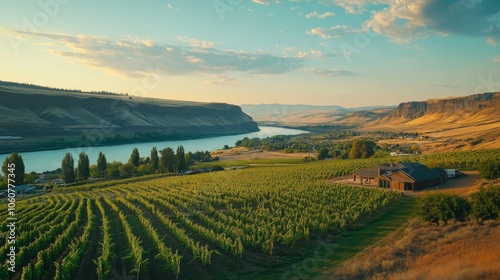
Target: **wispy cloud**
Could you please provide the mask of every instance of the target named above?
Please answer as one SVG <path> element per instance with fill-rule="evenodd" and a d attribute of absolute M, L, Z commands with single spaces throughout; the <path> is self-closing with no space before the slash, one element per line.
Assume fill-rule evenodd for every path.
<path fill-rule="evenodd" d="M 500 23 L 499 2 L 495 0 L 472 1 L 454 0 L 410 0 L 406 1 L 395 1 L 391 3 L 389 7 L 373 13 L 372 18 L 365 23 L 365 27 L 372 29 L 374 32 L 388 37 L 396 43 L 407 43 L 419 38 L 421 38 L 431 35 L 439 35 L 444 36 L 452 34 L 456 35 L 482 37 L 493 37 L 500 36 Z"/>
<path fill-rule="evenodd" d="M 497 56 L 493 58 L 493 61 L 497 63 L 500 63 L 500 56 Z"/>
<path fill-rule="evenodd" d="M 336 15 L 332 12 L 326 12 L 322 14 L 320 14 L 315 11 L 313 12 L 305 15 L 305 16 L 307 19 L 312 18 L 317 18 L 322 19 Z"/>
<path fill-rule="evenodd" d="M 284 56 L 289 57 L 298 57 L 304 59 L 320 59 L 328 57 L 334 57 L 339 56 L 329 52 L 325 53 L 319 50 L 313 49 L 303 49 L 295 47 L 288 47 L 283 49 Z"/>
<path fill-rule="evenodd" d="M 366 0 L 319 0 L 318 4 L 326 6 L 338 6 L 343 8 L 346 13 L 360 14 L 365 12 L 368 6 L 373 6 L 371 18 L 364 23 L 362 30 L 371 30 L 378 34 L 389 37 L 394 42 L 401 44 L 409 43 L 417 39 L 426 37 L 430 35 L 436 35 L 440 36 L 455 35 L 481 37 L 485 37 L 489 44 L 496 45 L 496 41 L 500 36 L 500 9 L 498 0 Z M 328 28 L 316 28 L 309 30 L 308 34 L 319 35 L 324 38 L 339 37 L 348 29 L 344 26 Z M 273 0 L 252 0 L 253 2 L 264 5 L 283 3 L 285 1 Z M 314 12 L 306 15 L 306 18 L 333 16 L 329 12 L 322 14 Z M 288 0 L 292 2 L 310 2 L 310 0 Z"/>
<path fill-rule="evenodd" d="M 394 2 L 394 0 L 320 0 L 319 3 L 325 5 L 329 6 L 332 5 L 336 5 L 341 7 L 344 8 L 345 12 L 348 13 L 355 14 L 359 14 L 365 12 L 365 6 L 370 5 L 382 4 L 386 4 L 392 2 Z"/>
<path fill-rule="evenodd" d="M 252 52 L 228 49 L 217 49 L 215 43 L 197 39 L 179 36 L 180 45 L 160 45 L 151 40 L 147 40 L 131 37 L 113 42 L 109 37 L 82 35 L 72 35 L 56 33 L 37 33 L 16 31 L 0 29 L 0 34 L 39 41 L 46 41 L 56 44 L 56 47 L 48 47 L 48 52 L 59 57 L 115 74 L 131 77 L 141 77 L 150 72 L 153 66 L 159 74 L 168 75 L 219 74 L 232 71 L 259 75 L 266 74 L 279 74 L 288 72 L 302 67 L 305 60 L 298 57 L 286 57 L 262 51 L 258 52 Z"/>
<path fill-rule="evenodd" d="M 251 0 L 252 2 L 263 5 L 268 5 L 272 3 L 278 4 L 282 2 L 278 0 Z"/>
<path fill-rule="evenodd" d="M 362 32 L 363 32 L 363 30 L 344 25 L 335 25 L 337 26 L 326 28 L 321 28 L 319 27 L 311 29 L 312 30 L 307 31 L 307 34 L 312 35 L 318 35 L 325 39 L 332 38 L 332 37 L 337 38 L 348 35 L 356 34 Z"/>
<path fill-rule="evenodd" d="M 177 36 L 177 39 L 183 42 L 184 42 L 188 43 L 191 47 L 198 48 L 208 49 L 209 48 L 214 48 L 216 45 L 216 43 L 208 41 L 196 39 L 197 38 L 191 38 L 184 36 Z"/>
<path fill-rule="evenodd" d="M 314 68 L 307 68 L 303 70 L 303 71 L 309 74 L 318 76 L 327 77 L 346 76 L 353 76 L 358 75 L 355 73 L 350 71 L 344 70 L 334 69 Z"/>
<path fill-rule="evenodd" d="M 205 80 L 204 83 L 208 85 L 238 85 L 240 84 L 239 80 L 222 75 L 216 74 L 211 76 L 213 77 L 209 80 Z"/>
<path fill-rule="evenodd" d="M 435 87 L 439 88 L 452 89 L 459 88 L 460 86 L 452 84 L 442 83 L 429 83 L 425 85 L 428 87 Z"/>
<path fill-rule="evenodd" d="M 492 37 L 488 37 L 486 40 L 487 43 L 493 46 L 496 46 L 497 45 L 496 40 Z"/>

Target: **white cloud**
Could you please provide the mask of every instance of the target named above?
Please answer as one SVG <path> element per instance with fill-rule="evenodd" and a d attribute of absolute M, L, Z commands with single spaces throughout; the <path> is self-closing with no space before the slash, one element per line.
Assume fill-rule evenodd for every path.
<path fill-rule="evenodd" d="M 277 4 L 281 3 L 281 1 L 277 0 L 274 1 L 270 0 L 251 0 L 252 2 L 263 5 L 268 5 L 272 3 Z"/>
<path fill-rule="evenodd" d="M 320 59 L 330 55 L 331 54 L 325 54 L 318 50 L 312 49 L 306 50 L 294 48 L 286 48 L 285 51 L 287 57 L 296 57 L 304 59 L 308 58 L 315 59 Z"/>
<path fill-rule="evenodd" d="M 207 49 L 208 48 L 214 48 L 216 44 L 216 43 L 208 41 L 200 40 L 195 38 L 191 38 L 184 36 L 177 36 L 177 39 L 181 40 L 179 41 L 187 42 L 191 47 Z"/>
<path fill-rule="evenodd" d="M 442 83 L 429 83 L 425 85 L 428 87 L 435 87 L 448 89 L 452 89 L 459 88 L 460 86 L 452 84 Z"/>
<path fill-rule="evenodd" d="M 82 35 L 71 35 L 56 33 L 33 33 L 0 29 L 0 35 L 5 35 L 34 40 L 53 43 L 57 46 L 47 46 L 47 51 L 66 60 L 78 63 L 117 75 L 132 77 L 143 77 L 151 72 L 151 68 L 155 68 L 158 74 L 169 75 L 220 74 L 231 71 L 236 72 L 243 72 L 251 74 L 276 74 L 285 73 L 302 67 L 305 60 L 298 57 L 285 57 L 262 51 L 256 52 L 251 52 L 226 49 L 216 49 L 214 43 L 182 36 L 178 38 L 181 42 L 186 42 L 187 46 L 171 45 L 159 45 L 151 40 L 143 40 L 131 37 L 116 41 L 111 40 L 107 37 Z"/>
<path fill-rule="evenodd" d="M 364 12 L 365 10 L 364 6 L 365 7 L 366 5 L 385 4 L 390 3 L 395 1 L 393 0 L 340 0 L 322 0 L 318 3 L 325 5 L 336 5 L 342 7 L 347 12 L 345 13 L 359 14 Z M 400 2 L 405 2 L 403 1 L 397 1 Z"/>
<path fill-rule="evenodd" d="M 205 80 L 204 83 L 208 85 L 236 85 L 240 84 L 239 80 L 222 75 L 216 74 L 214 75 L 213 75 L 211 80 Z"/>
<path fill-rule="evenodd" d="M 347 76 L 353 76 L 357 74 L 351 71 L 334 69 L 314 68 L 307 68 L 303 70 L 303 71 L 312 75 L 320 76 L 325 77 Z"/>
<path fill-rule="evenodd" d="M 496 40 L 492 37 L 488 37 L 486 40 L 487 43 L 493 46 L 496 46 L 497 45 Z"/>
<path fill-rule="evenodd" d="M 320 14 L 315 11 L 313 12 L 308 14 L 307 13 L 305 17 L 309 19 L 310 18 L 317 18 L 322 19 L 336 15 L 332 12 L 326 12 L 322 14 Z"/>
<path fill-rule="evenodd" d="M 500 63 L 500 56 L 495 56 L 497 57 L 494 57 L 493 61 L 497 63 Z"/>
<path fill-rule="evenodd" d="M 408 43 L 416 39 L 436 34 L 443 36 L 453 34 L 455 35 L 487 37 L 495 37 L 500 35 L 500 17 L 499 4 L 498 0 L 467 1 L 459 0 L 407 0 L 393 2 L 389 7 L 373 13 L 371 19 L 365 23 L 365 27 L 372 29 L 376 33 L 386 36 L 398 43 Z"/>
<path fill-rule="evenodd" d="M 342 25 L 338 25 L 333 27 L 327 28 L 319 28 L 321 27 L 314 28 L 308 31 L 307 30 L 307 34 L 312 35 L 318 35 L 325 39 L 332 38 L 330 37 L 338 38 L 347 35 L 356 34 L 362 32 L 363 32 L 363 30 L 354 28 L 349 26 Z"/>

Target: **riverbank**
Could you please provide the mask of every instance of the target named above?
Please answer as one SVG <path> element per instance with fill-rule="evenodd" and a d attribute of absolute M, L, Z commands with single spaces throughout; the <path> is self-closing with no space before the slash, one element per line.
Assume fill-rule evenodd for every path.
<path fill-rule="evenodd" d="M 158 150 L 169 147 L 175 150 L 178 146 L 183 146 L 186 152 L 207 151 L 211 151 L 223 148 L 224 145 L 233 146 L 237 141 L 246 137 L 251 138 L 257 137 L 262 138 L 278 135 L 295 135 L 309 132 L 300 130 L 272 127 L 260 126 L 259 131 L 248 133 L 205 138 L 176 140 L 143 142 L 114 145 L 87 145 L 65 146 L 61 149 L 44 150 L 41 145 L 39 151 L 27 152 L 21 152 L 26 168 L 27 173 L 32 171 L 41 172 L 55 170 L 61 167 L 61 162 L 65 154 L 69 152 L 73 155 L 73 158 L 78 158 L 78 154 L 83 151 L 88 155 L 91 165 L 96 163 L 99 152 L 103 152 L 106 156 L 108 162 L 116 161 L 127 162 L 133 149 L 137 148 L 141 156 L 145 157 L 149 155 L 152 147 L 157 147 Z M 0 159 L 1 163 L 12 151 L 19 151 L 19 149 L 13 149 L 4 154 L 0 154 Z"/>

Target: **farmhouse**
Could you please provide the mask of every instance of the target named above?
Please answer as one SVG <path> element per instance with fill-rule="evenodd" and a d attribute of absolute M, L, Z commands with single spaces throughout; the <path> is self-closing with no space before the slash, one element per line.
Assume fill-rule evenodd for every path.
<path fill-rule="evenodd" d="M 412 163 L 396 163 L 386 164 L 371 168 L 366 168 L 358 169 L 353 176 L 353 181 L 363 185 L 375 185 L 384 188 L 390 188 L 398 190 L 409 190 L 413 191 L 422 189 L 427 187 L 431 187 L 445 182 L 447 177 L 444 169 L 438 168 L 431 169 L 417 162 Z"/>

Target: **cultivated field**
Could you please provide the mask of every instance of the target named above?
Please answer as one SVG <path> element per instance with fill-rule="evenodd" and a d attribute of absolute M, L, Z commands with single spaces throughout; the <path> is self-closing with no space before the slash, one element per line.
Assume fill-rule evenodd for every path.
<path fill-rule="evenodd" d="M 309 275 L 315 275 L 358 252 L 405 223 L 413 206 L 413 198 L 402 198 L 401 193 L 326 183 L 327 179 L 352 173 L 356 169 L 394 160 L 394 158 L 381 159 L 328 161 L 289 165 L 257 167 L 193 175 L 158 178 L 147 177 L 105 182 L 86 186 L 54 189 L 53 193 L 17 201 L 16 244 L 16 273 L 8 276 L 6 263 L 2 264 L 0 279 L 65 279 L 110 279 L 122 277 L 141 279 L 284 279 L 305 274 L 302 270 L 297 271 L 295 264 L 307 267 Z M 500 156 L 500 150 L 475 151 L 402 158 L 442 166 L 471 166 Z M 7 227 L 2 227 L 0 242 L 0 254 L 6 256 L 9 251 Z M 0 218 L 6 220 L 8 213 L 4 202 L 0 208 Z M 317 248 L 327 248 L 325 253 L 317 255 Z"/>
<path fill-rule="evenodd" d="M 307 175 L 311 172 L 318 174 L 322 166 L 318 165 L 301 174 L 297 168 L 281 167 L 256 168 L 190 176 L 169 177 L 138 182 L 117 184 L 111 187 L 97 188 L 80 187 L 61 193 L 32 198 L 18 203 L 19 226 L 16 244 L 20 250 L 17 254 L 16 278 L 29 279 L 109 279 L 113 272 L 125 272 L 141 279 L 211 279 L 240 278 L 261 272 L 256 265 L 279 261 L 281 257 L 294 253 L 303 242 L 331 233 L 340 233 L 361 218 L 371 215 L 400 197 L 399 193 L 320 183 Z M 8 245 L 2 237 L 2 254 L 7 255 Z M 6 218 L 7 211 L 3 209 L 2 218 Z M 3 266 L 2 273 L 8 271 Z M 1 278 L 6 279 L 5 273 Z"/>

